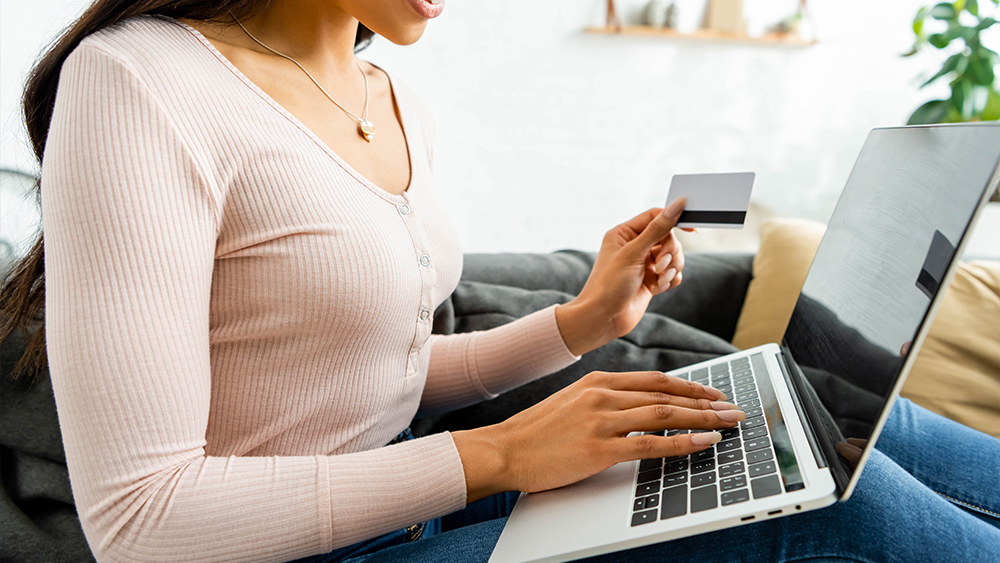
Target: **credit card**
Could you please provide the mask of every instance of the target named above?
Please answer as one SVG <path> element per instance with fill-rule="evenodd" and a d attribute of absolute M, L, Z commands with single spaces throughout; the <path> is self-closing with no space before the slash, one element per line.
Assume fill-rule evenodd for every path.
<path fill-rule="evenodd" d="M 667 199 L 667 204 L 682 196 L 687 198 L 685 207 L 676 226 L 686 228 L 728 228 L 739 229 L 743 227 L 749 205 L 751 192 L 755 177 L 752 171 L 742 173 L 692 174 L 673 176 Z"/>

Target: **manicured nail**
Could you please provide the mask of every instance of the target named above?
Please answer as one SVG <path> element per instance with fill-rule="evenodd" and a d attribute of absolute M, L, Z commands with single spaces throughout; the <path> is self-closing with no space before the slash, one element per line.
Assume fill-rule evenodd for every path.
<path fill-rule="evenodd" d="M 742 411 L 736 410 L 726 410 L 717 412 L 718 417 L 724 421 L 731 422 L 737 422 L 742 421 L 746 419 L 746 413 Z"/>
<path fill-rule="evenodd" d="M 738 408 L 735 404 L 719 401 L 710 403 L 712 408 L 717 411 L 738 410 Z"/>
<path fill-rule="evenodd" d="M 722 437 L 720 433 L 716 432 L 707 432 L 701 433 L 691 434 L 691 442 L 696 445 L 707 445 L 714 444 L 720 441 Z"/>
<path fill-rule="evenodd" d="M 665 254 L 654 266 L 654 272 L 658 275 L 668 266 L 672 259 L 672 254 Z"/>
<path fill-rule="evenodd" d="M 666 207 L 662 213 L 671 219 L 675 219 L 680 216 L 686 204 L 686 197 L 681 197 L 676 200 Z"/>
<path fill-rule="evenodd" d="M 657 283 L 660 288 L 668 287 L 675 277 L 677 273 L 676 268 L 671 268 L 664 272 L 660 277 Z"/>
<path fill-rule="evenodd" d="M 722 401 L 728 397 L 722 392 L 717 389 L 710 387 L 706 385 L 703 385 L 703 388 L 711 394 L 715 395 L 717 400 Z"/>

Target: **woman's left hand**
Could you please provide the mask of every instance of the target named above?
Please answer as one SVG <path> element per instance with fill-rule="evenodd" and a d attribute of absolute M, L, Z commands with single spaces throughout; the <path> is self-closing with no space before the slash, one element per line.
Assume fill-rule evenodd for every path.
<path fill-rule="evenodd" d="M 581 355 L 628 333 L 637 325 L 653 296 L 664 292 L 681 284 L 684 259 L 681 245 L 672 232 L 686 203 L 685 198 L 679 198 L 663 210 L 654 208 L 612 229 L 605 235 L 600 252 L 584 288 L 574 300 L 556 309 L 557 324 L 568 348 L 575 355 Z"/>

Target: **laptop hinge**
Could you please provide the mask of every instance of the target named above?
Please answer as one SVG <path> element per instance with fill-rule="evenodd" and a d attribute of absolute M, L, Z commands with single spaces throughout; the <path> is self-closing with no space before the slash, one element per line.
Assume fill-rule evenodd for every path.
<path fill-rule="evenodd" d="M 778 357 L 783 376 L 789 384 L 789 388 L 793 390 L 792 397 L 797 400 L 796 407 L 802 407 L 808 424 L 806 432 L 815 453 L 818 449 L 817 459 L 822 461 L 824 467 L 828 467 L 834 479 L 838 496 L 842 495 L 850 481 L 850 474 L 842 464 L 844 460 L 837 452 L 836 444 L 844 439 L 835 421 L 801 371 L 783 342 L 781 346 L 782 352 Z"/>
<path fill-rule="evenodd" d="M 805 410 L 797 388 L 792 379 L 789 372 L 789 368 L 784 359 L 783 354 L 779 353 L 775 355 L 785 381 L 800 419 L 808 423 L 803 425 L 808 441 L 815 457 L 820 468 L 825 468 L 829 465 L 822 449 L 819 444 L 818 438 L 813 428 L 811 418 Z"/>

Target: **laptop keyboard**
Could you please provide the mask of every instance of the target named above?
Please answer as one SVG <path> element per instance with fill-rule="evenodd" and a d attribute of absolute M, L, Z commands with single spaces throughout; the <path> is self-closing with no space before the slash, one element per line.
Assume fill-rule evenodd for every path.
<path fill-rule="evenodd" d="M 757 384 L 750 358 L 744 357 L 683 373 L 679 377 L 714 387 L 724 393 L 747 414 L 747 418 L 736 428 L 721 430 L 722 440 L 705 450 L 686 456 L 640 460 L 635 487 L 631 525 L 635 526 L 749 501 L 783 493 L 777 471 L 774 452 L 758 394 Z M 688 430 L 669 430 L 668 436 L 688 433 Z"/>

